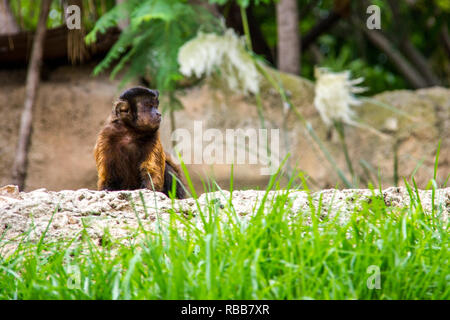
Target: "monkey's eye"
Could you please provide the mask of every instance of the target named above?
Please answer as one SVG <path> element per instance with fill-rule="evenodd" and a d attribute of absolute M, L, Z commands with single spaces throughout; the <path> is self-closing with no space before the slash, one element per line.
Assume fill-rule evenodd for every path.
<path fill-rule="evenodd" d="M 116 106 L 116 112 L 123 113 L 128 113 L 130 109 L 128 103 L 124 101 L 120 101 Z"/>

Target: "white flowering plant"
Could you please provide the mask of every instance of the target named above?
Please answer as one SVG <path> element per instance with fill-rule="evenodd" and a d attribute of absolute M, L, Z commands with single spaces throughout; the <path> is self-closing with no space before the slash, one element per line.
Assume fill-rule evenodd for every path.
<path fill-rule="evenodd" d="M 186 76 L 195 76 L 199 78 L 203 76 L 210 76 L 215 72 L 219 72 L 227 84 L 230 89 L 245 94 L 251 93 L 255 94 L 259 93 L 260 79 L 261 78 L 251 54 L 245 47 L 245 39 L 237 35 L 233 29 L 227 29 L 223 35 L 199 32 L 196 37 L 185 43 L 180 49 L 178 55 L 178 62 L 180 66 L 180 72 Z"/>
<path fill-rule="evenodd" d="M 327 126 L 333 125 L 338 133 L 349 171 L 354 179 L 355 175 L 345 139 L 344 124 L 360 126 L 354 120 L 354 112 L 351 107 L 362 105 L 362 101 L 353 94 L 364 92 L 367 88 L 356 86 L 363 82 L 364 78 L 351 79 L 351 72 L 347 70 L 342 72 L 332 72 L 325 68 L 318 68 L 316 67 L 314 71 L 316 79 L 314 105 L 318 111 L 322 119 Z"/>
<path fill-rule="evenodd" d="M 94 75 L 107 70 L 114 66 L 110 76 L 114 78 L 122 69 L 128 70 L 122 77 L 122 86 L 133 79 L 144 79 L 152 86 L 157 88 L 161 93 L 161 105 L 164 112 L 169 111 L 172 130 L 176 130 L 174 112 L 183 107 L 181 101 L 176 97 L 175 93 L 180 81 L 183 77 L 179 70 L 177 59 L 179 48 L 185 43 L 196 35 L 199 29 L 210 31 L 222 30 L 222 26 L 213 14 L 200 5 L 191 4 L 184 0 L 128 0 L 117 5 L 101 17 L 86 38 L 87 43 L 95 42 L 98 34 L 103 33 L 125 19 L 129 19 L 129 23 L 122 31 L 118 40 L 105 57 L 94 70 Z"/>
<path fill-rule="evenodd" d="M 325 124 L 330 125 L 335 121 L 341 121 L 347 124 L 354 124 L 354 112 L 352 109 L 353 106 L 358 106 L 362 103 L 354 94 L 366 91 L 368 89 L 356 86 L 363 82 L 364 78 L 351 79 L 351 75 L 350 71 L 345 71 L 337 73 L 332 72 L 325 68 L 318 68 L 316 67 L 314 71 L 316 79 L 314 105 Z"/>

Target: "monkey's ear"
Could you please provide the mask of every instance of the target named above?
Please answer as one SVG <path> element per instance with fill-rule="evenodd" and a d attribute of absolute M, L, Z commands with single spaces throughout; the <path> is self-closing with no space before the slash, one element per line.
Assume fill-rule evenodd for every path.
<path fill-rule="evenodd" d="M 117 115 L 115 116 L 120 116 L 120 114 L 124 113 L 128 114 L 131 110 L 130 106 L 128 102 L 124 100 L 118 100 L 114 105 L 113 110 L 113 114 Z"/>

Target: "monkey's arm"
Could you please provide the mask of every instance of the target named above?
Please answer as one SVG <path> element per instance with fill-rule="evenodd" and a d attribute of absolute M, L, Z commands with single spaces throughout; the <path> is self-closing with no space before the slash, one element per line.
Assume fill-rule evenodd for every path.
<path fill-rule="evenodd" d="M 97 185 L 98 190 L 102 190 L 106 189 L 106 183 L 107 173 L 104 156 L 103 155 L 104 153 L 103 148 L 104 150 L 104 145 L 102 144 L 100 139 L 98 139 L 94 149 L 94 153 L 95 157 L 98 176 Z"/>
<path fill-rule="evenodd" d="M 157 191 L 162 191 L 164 184 L 164 175 L 166 159 L 161 143 L 158 139 L 155 145 L 144 162 L 140 166 L 141 171 L 141 175 L 143 183 L 143 187 Z M 150 179 L 148 175 L 152 178 Z"/>

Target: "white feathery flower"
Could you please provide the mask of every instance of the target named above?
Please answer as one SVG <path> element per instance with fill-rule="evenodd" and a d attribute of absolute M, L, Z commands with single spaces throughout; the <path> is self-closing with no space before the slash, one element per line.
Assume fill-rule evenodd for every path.
<path fill-rule="evenodd" d="M 345 71 L 337 73 L 330 72 L 328 69 L 322 68 L 315 68 L 314 72 L 316 79 L 314 104 L 325 124 L 329 125 L 334 121 L 341 121 L 348 124 L 354 124 L 353 118 L 354 113 L 351 107 L 360 105 L 361 101 L 356 97 L 355 98 L 354 93 L 360 93 L 365 91 L 368 89 L 356 86 L 364 80 L 363 78 L 351 79 L 351 75 L 350 71 Z"/>
<path fill-rule="evenodd" d="M 183 75 L 200 77 L 204 75 L 209 76 L 216 70 L 220 70 L 221 74 L 227 83 L 230 89 L 246 94 L 250 92 L 255 94 L 259 92 L 260 76 L 250 54 L 246 51 L 243 38 L 238 37 L 232 29 L 228 29 L 223 35 L 218 35 L 214 33 L 206 33 L 199 32 L 195 38 L 185 43 L 180 49 L 178 55 L 178 60 L 180 67 L 180 71 Z"/>

